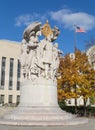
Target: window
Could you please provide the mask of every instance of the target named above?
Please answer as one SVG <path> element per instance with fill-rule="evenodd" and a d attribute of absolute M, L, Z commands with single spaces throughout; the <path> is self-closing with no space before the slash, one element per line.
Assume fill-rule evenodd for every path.
<path fill-rule="evenodd" d="M 68 100 L 68 104 L 71 104 L 71 100 Z"/>
<path fill-rule="evenodd" d="M 5 96 L 4 95 L 0 95 L 0 103 L 4 104 L 4 98 Z"/>
<path fill-rule="evenodd" d="M 12 90 L 13 82 L 13 67 L 14 59 L 12 58 L 10 58 L 10 62 L 9 75 L 9 90 Z"/>
<path fill-rule="evenodd" d="M 18 59 L 17 71 L 17 77 L 20 78 L 20 74 L 22 73 L 20 73 L 21 65 L 19 60 Z"/>
<path fill-rule="evenodd" d="M 1 70 L 1 84 L 0 89 L 4 89 L 5 81 L 5 73 L 6 61 L 6 57 L 2 57 L 2 61 Z"/>
<path fill-rule="evenodd" d="M 13 95 L 9 95 L 9 98 L 8 103 L 12 103 Z"/>
<path fill-rule="evenodd" d="M 21 65 L 19 60 L 18 59 L 17 71 L 17 90 L 20 90 L 20 80 L 21 72 L 20 74 Z"/>
<path fill-rule="evenodd" d="M 19 104 L 20 100 L 20 95 L 17 95 L 17 98 L 16 103 Z"/>
<path fill-rule="evenodd" d="M 20 81 L 17 81 L 17 90 L 20 90 Z"/>

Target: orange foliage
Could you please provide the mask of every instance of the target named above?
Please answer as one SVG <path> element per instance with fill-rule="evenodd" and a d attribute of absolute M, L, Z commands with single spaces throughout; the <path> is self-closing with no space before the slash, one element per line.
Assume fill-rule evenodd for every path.
<path fill-rule="evenodd" d="M 93 70 L 93 69 L 89 62 L 88 63 L 88 58 L 85 53 L 80 52 L 82 51 L 76 50 L 75 53 L 75 58 L 73 59 L 71 59 L 69 54 L 68 54 L 62 58 L 61 58 L 60 62 L 59 71 L 60 75 L 61 75 L 59 79 L 58 77 L 58 96 L 59 100 L 64 99 L 68 99 L 76 97 L 83 96 L 83 98 L 88 99 L 86 98 L 93 96 L 91 95 L 95 95 L 95 70 Z"/>

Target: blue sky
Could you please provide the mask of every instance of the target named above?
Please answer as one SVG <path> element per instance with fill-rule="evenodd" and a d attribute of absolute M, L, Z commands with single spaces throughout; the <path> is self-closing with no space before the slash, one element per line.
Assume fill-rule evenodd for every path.
<path fill-rule="evenodd" d="M 24 29 L 31 23 L 35 21 L 41 21 L 41 22 L 43 25 L 48 18 L 49 24 L 50 24 L 52 28 L 56 25 L 60 30 L 60 34 L 58 38 L 55 42 L 57 42 L 59 45 L 59 49 L 63 50 L 64 54 L 75 51 L 74 50 L 74 24 L 83 28 L 86 30 L 86 33 L 77 33 L 76 36 L 76 44 L 77 48 L 83 51 L 84 49 L 85 51 L 85 44 L 91 37 L 95 37 L 95 0 L 0 0 L 0 39 L 4 39 L 14 41 L 21 42 Z"/>

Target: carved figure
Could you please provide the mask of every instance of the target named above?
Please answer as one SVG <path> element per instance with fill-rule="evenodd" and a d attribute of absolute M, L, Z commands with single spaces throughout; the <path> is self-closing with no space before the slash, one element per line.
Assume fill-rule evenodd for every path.
<path fill-rule="evenodd" d="M 37 22 L 33 23 L 26 28 L 23 34 L 23 38 L 21 46 L 21 54 L 20 58 L 22 69 L 23 78 L 27 78 L 26 79 L 35 81 L 36 78 L 42 77 L 48 80 L 49 79 L 55 80 L 56 79 L 56 75 L 59 64 L 59 56 L 61 53 L 60 49 L 59 51 L 58 48 L 58 44 L 54 44 L 53 46 L 53 41 L 55 41 L 59 34 L 60 33 L 58 28 L 56 27 L 55 26 L 52 30 L 51 28 L 47 21 L 45 25 L 43 26 L 42 27 L 40 22 Z M 41 40 L 38 38 L 41 36 L 41 32 L 44 36 L 45 37 Z"/>

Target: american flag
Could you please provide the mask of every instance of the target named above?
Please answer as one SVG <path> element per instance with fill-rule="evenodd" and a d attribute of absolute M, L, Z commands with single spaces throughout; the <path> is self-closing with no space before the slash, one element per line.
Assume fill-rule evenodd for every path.
<path fill-rule="evenodd" d="M 85 29 L 78 26 L 76 26 L 76 32 L 87 32 L 84 30 Z"/>

